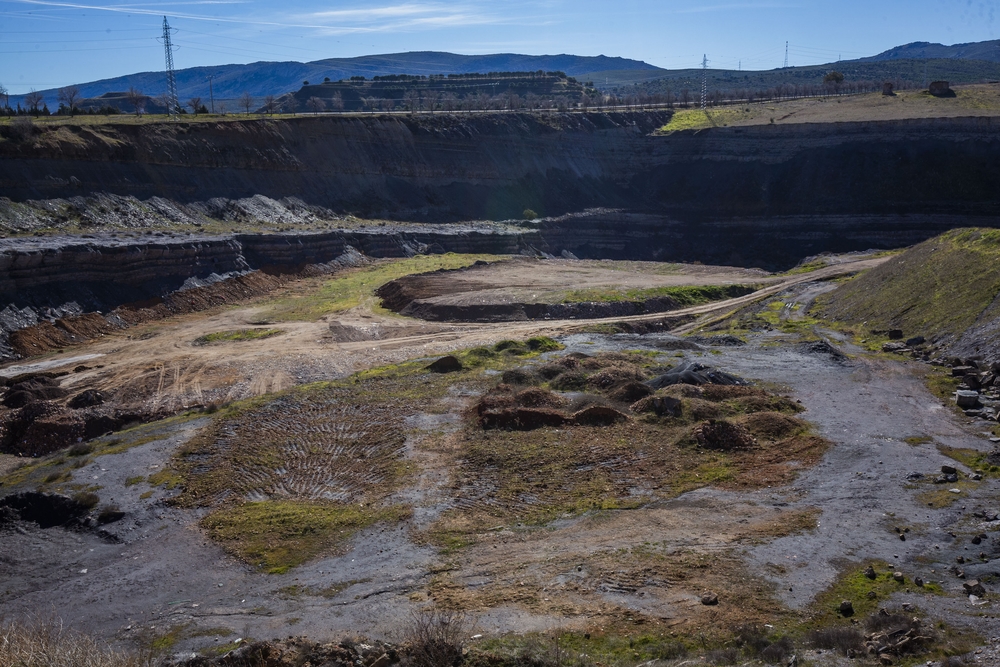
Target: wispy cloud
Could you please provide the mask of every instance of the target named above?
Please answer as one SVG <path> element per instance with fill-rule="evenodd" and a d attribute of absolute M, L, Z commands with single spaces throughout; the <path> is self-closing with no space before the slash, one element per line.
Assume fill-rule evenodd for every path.
<path fill-rule="evenodd" d="M 509 24 L 515 22 L 511 12 L 501 13 L 475 4 L 463 3 L 410 2 L 380 6 L 318 11 L 296 16 L 297 21 L 313 25 L 325 34 L 338 34 L 360 32 L 390 32 L 468 26 Z M 526 20 L 523 15 L 517 20 Z"/>
<path fill-rule="evenodd" d="M 707 5 L 668 10 L 669 13 L 682 14 L 754 9 L 793 9 L 802 6 L 798 3 L 762 2 L 746 2 L 744 3 L 736 3 L 712 5 Z"/>
<path fill-rule="evenodd" d="M 166 15 L 173 18 L 220 23 L 238 24 L 277 28 L 312 29 L 323 35 L 331 35 L 357 33 L 383 33 L 481 25 L 493 25 L 519 23 L 532 18 L 521 13 L 501 12 L 470 3 L 411 2 L 378 6 L 318 11 L 294 15 L 282 14 L 281 18 L 257 17 L 212 16 L 171 10 L 175 7 L 222 4 L 241 4 L 244 0 L 182 0 L 178 2 L 158 4 L 137 3 L 100 6 L 67 0 L 12 0 L 17 4 L 56 9 L 96 11 L 140 15 Z"/>

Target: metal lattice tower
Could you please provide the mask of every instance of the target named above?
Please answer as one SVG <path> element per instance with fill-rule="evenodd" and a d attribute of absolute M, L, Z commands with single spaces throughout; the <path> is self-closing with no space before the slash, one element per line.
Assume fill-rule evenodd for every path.
<path fill-rule="evenodd" d="M 704 110 L 707 108 L 707 66 L 708 62 L 707 58 L 707 54 L 703 55 L 703 60 L 702 64 L 703 72 L 701 92 L 701 109 Z"/>
<path fill-rule="evenodd" d="M 786 42 L 785 55 L 784 61 L 783 68 L 788 68 L 789 66 L 788 55 L 789 44 L 787 40 Z"/>
<path fill-rule="evenodd" d="M 171 116 L 178 112 L 179 106 L 174 69 L 171 38 L 170 35 L 171 29 L 165 15 L 163 21 L 163 41 L 165 49 L 165 58 L 168 87 L 167 95 L 169 99 L 168 112 Z"/>

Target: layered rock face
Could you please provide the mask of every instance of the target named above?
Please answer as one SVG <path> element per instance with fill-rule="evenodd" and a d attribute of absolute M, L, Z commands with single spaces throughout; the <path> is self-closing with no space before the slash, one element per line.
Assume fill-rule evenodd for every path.
<path fill-rule="evenodd" d="M 370 216 L 434 222 L 519 217 L 526 207 L 551 217 L 599 206 L 660 214 L 686 222 L 781 216 L 937 214 L 1000 215 L 1000 118 L 969 118 L 732 127 L 658 135 L 654 131 L 669 119 L 670 111 L 620 113 L 442 115 L 302 118 L 282 121 L 49 127 L 24 141 L 0 141 L 0 193 L 13 200 L 67 198 L 105 192 L 145 199 L 157 197 L 184 204 L 220 197 L 236 199 L 262 195 L 276 199 L 296 197 L 308 204 Z"/>

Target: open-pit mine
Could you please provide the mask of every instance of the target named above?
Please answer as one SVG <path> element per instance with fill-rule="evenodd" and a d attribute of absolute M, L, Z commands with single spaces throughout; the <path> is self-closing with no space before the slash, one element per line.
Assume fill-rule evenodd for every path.
<path fill-rule="evenodd" d="M 116 665 L 628 665 L 1000 665 L 1000 147 L 1000 114 L 921 111 L 923 117 L 803 119 L 773 102 L 760 121 L 672 131 L 676 111 L 353 114 L 287 118 L 194 117 L 189 121 L 58 122 L 0 126 L 0 617 L 10 631 L 62 633 Z M 996 84 L 975 92 L 1000 96 Z"/>

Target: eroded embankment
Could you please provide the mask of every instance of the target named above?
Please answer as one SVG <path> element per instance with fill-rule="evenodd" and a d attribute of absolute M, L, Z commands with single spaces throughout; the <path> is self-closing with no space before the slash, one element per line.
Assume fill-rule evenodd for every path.
<path fill-rule="evenodd" d="M 159 197 L 184 204 L 218 198 L 297 197 L 306 204 L 367 215 L 412 220 L 508 219 L 529 208 L 543 215 L 558 215 L 597 206 L 654 212 L 687 221 L 737 217 L 924 214 L 998 215 L 995 192 L 1000 190 L 998 118 L 960 118 L 716 128 L 657 136 L 653 132 L 670 118 L 670 111 L 616 113 L 440 115 L 300 118 L 291 120 L 44 127 L 25 140 L 0 140 L 0 191 L 13 200 L 68 198 L 107 193 L 147 199 Z"/>

